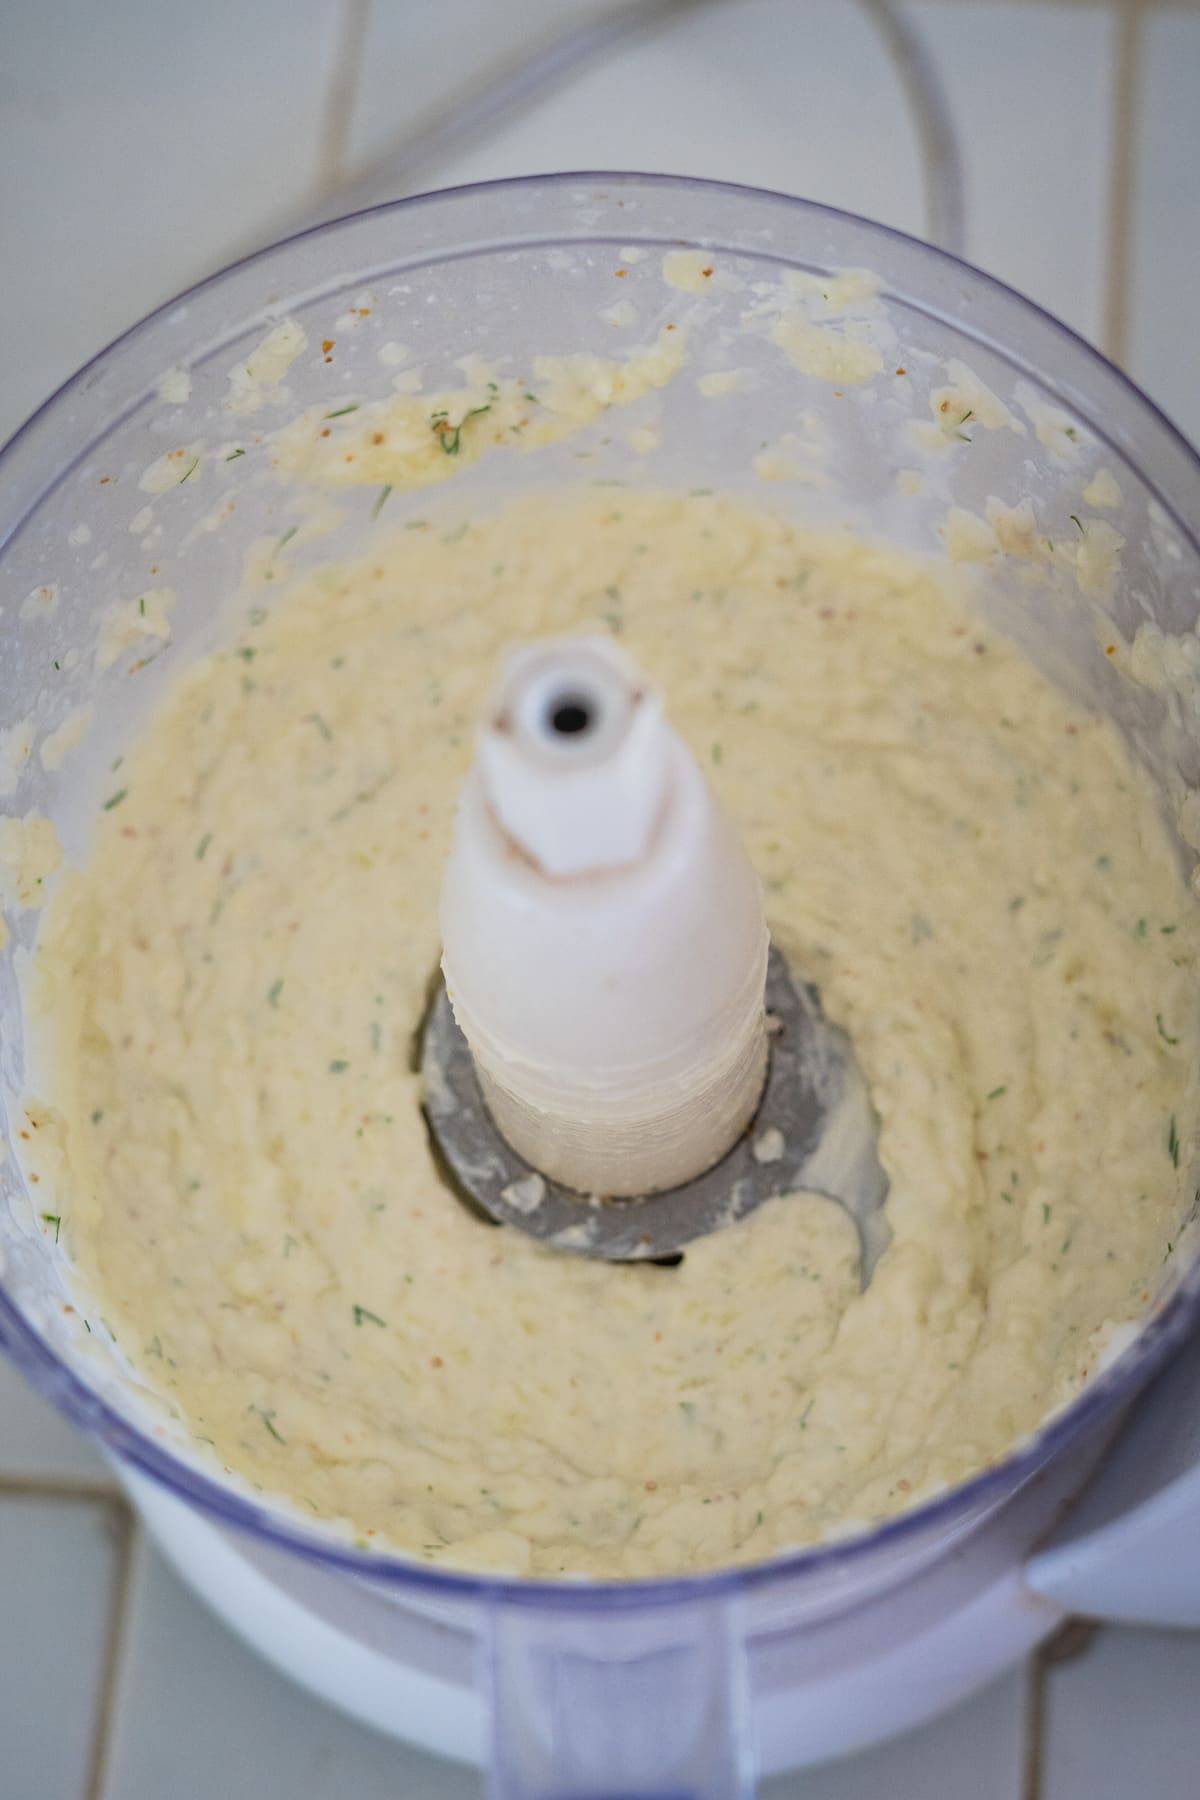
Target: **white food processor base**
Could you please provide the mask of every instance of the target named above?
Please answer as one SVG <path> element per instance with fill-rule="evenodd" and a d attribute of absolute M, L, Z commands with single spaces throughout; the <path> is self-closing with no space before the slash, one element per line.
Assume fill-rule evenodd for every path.
<path fill-rule="evenodd" d="M 1063 1619 L 1064 1609 L 1031 1593 L 1023 1581 L 1023 1566 L 1087 1481 L 1106 1446 L 1092 1443 L 1034 1479 L 947 1554 L 880 1596 L 856 1603 L 849 1612 L 789 1629 L 776 1615 L 769 1633 L 748 1638 L 753 1735 L 760 1771 L 766 1775 L 848 1754 L 916 1726 L 973 1693 L 1018 1661 Z M 339 1577 L 209 1520 L 147 1477 L 122 1466 L 119 1474 L 158 1547 L 188 1584 L 228 1625 L 272 1663 L 314 1693 L 374 1728 L 455 1760 L 481 1764 L 487 1757 L 488 1723 L 475 1675 L 483 1609 L 475 1607 L 474 1622 L 446 1623 L 445 1609 L 432 1601 L 427 1611 L 355 1577 Z"/>

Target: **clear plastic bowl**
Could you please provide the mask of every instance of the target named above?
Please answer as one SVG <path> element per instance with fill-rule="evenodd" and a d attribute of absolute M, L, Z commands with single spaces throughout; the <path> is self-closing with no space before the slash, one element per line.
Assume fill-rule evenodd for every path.
<path fill-rule="evenodd" d="M 641 415 L 602 418 L 585 434 L 532 456 L 485 459 L 435 491 L 391 497 L 386 524 L 393 529 L 409 511 L 455 518 L 529 487 L 598 479 L 737 489 L 810 518 L 838 517 L 920 549 L 935 550 L 948 503 L 981 512 L 988 496 L 1035 496 L 1045 531 L 1069 533 L 1081 485 L 1099 464 L 1116 474 L 1123 498 L 1110 517 L 1126 541 L 1115 618 L 1128 635 L 1148 616 L 1170 632 L 1192 626 L 1200 603 L 1200 469 L 1194 452 L 1138 389 L 1065 327 L 1010 290 L 945 254 L 878 225 L 781 195 L 666 177 L 577 174 L 508 182 L 420 197 L 339 220 L 242 261 L 144 320 L 66 384 L 19 432 L 1 456 L 3 640 L 0 720 L 34 716 L 40 735 L 85 701 L 97 709 L 86 747 L 55 775 L 31 757 L 8 811 L 45 810 L 71 855 L 81 854 L 108 765 L 189 653 L 220 636 L 218 597 L 233 594 L 250 541 L 289 529 L 293 495 L 254 455 L 253 432 L 286 416 L 269 410 L 241 420 L 224 410 L 229 371 L 282 315 L 302 321 L 310 348 L 288 371 L 289 413 L 319 401 L 330 409 L 386 390 L 385 343 L 409 345 L 429 384 L 454 380 L 454 360 L 471 351 L 526 367 L 534 354 L 594 350 L 606 356 L 691 317 L 691 366 L 651 401 L 663 442 L 652 457 L 634 457 L 626 431 Z M 0 1341 L 31 1382 L 120 1459 L 214 1519 L 321 1568 L 445 1617 L 492 1620 L 498 1792 L 541 1793 L 563 1777 L 552 1695 L 568 1693 L 608 1729 L 619 1712 L 627 1765 L 622 1778 L 599 1736 L 596 1766 L 645 1792 L 735 1793 L 745 1774 L 743 1633 L 797 1628 L 888 1590 L 975 1528 L 1034 1474 L 1116 1417 L 1200 1317 L 1200 1269 L 1186 1270 L 1133 1341 L 1068 1408 L 988 1471 L 877 1529 L 745 1569 L 690 1579 L 590 1586 L 475 1578 L 356 1548 L 194 1463 L 185 1441 L 156 1428 L 115 1356 L 93 1342 L 82 1348 L 62 1305 L 70 1269 L 37 1222 L 16 1156 L 0 1163 Z M 777 349 L 740 328 L 755 288 L 792 268 L 823 275 L 849 267 L 875 270 L 899 376 L 843 391 L 783 370 Z M 1194 743 L 1172 723 L 1168 700 L 1114 677 L 1078 596 L 1024 587 L 996 570 L 988 604 L 1042 665 L 1118 718 L 1160 780 L 1200 775 Z M 1061 409 L 1071 435 L 979 431 L 969 456 L 944 458 L 918 495 L 902 495 L 895 480 L 910 420 L 925 420 L 951 358 L 960 358 L 1024 421 L 1040 406 Z M 170 648 L 131 679 L 123 663 L 97 676 L 90 650 L 104 608 L 145 588 L 151 561 L 178 596 Z M 801 407 L 817 414 L 830 444 L 829 488 L 762 486 L 751 472 L 755 453 L 790 430 Z M 0 1078 L 13 1131 L 26 1078 L 17 974 L 37 924 L 29 912 L 15 918 L 0 974 Z M 228 467 L 209 455 L 200 476 L 155 501 L 149 530 L 130 529 L 148 501 L 137 477 L 164 450 L 201 441 L 250 447 Z M 697 299 L 664 286 L 659 259 L 682 245 L 703 248 L 745 284 Z M 362 541 L 376 495 L 344 495 L 348 520 L 309 552 L 322 561 Z M 734 361 L 749 373 L 743 392 L 714 403 L 699 396 L 694 377 Z M 160 377 L 176 366 L 189 370 L 191 395 L 180 405 L 159 397 Z M 634 310 L 636 327 L 613 325 L 615 301 Z M 58 594 L 52 608 L 26 598 L 50 583 Z M 226 496 L 237 510 L 212 527 Z M 332 363 L 316 347 L 337 339 Z"/>

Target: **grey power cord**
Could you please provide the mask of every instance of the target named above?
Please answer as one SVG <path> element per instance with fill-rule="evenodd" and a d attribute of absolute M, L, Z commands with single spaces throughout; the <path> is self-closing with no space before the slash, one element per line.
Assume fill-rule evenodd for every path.
<path fill-rule="evenodd" d="M 673 24 L 676 20 L 730 0 L 628 0 L 624 3 L 561 28 L 535 48 L 469 85 L 399 136 L 385 154 L 375 159 L 321 206 L 320 217 L 350 210 L 378 192 L 391 172 L 395 197 L 414 190 L 421 170 L 484 139 L 511 116 L 564 85 L 627 42 Z M 938 246 L 961 255 L 965 239 L 963 185 L 957 137 L 943 87 L 921 36 L 895 0 L 857 0 L 880 35 L 902 81 L 924 165 L 926 237 Z"/>
<path fill-rule="evenodd" d="M 926 234 L 928 241 L 961 257 L 965 252 L 966 236 L 963 173 L 957 137 L 944 89 L 922 37 L 895 0 L 858 0 L 872 20 L 889 51 L 902 80 L 924 161 Z"/>

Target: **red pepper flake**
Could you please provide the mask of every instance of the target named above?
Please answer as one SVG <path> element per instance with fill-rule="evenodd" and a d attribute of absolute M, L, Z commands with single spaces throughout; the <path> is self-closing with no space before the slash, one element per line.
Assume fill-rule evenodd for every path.
<path fill-rule="evenodd" d="M 328 338 L 322 341 L 322 349 L 323 353 L 328 354 L 334 348 L 335 340 Z"/>
<path fill-rule="evenodd" d="M 1117 646 L 1114 644 L 1110 644 L 1105 647 L 1105 653 L 1107 656 L 1111 656 L 1115 655 Z"/>
<path fill-rule="evenodd" d="M 625 278 L 629 272 L 624 268 L 618 268 L 614 273 L 616 278 Z"/>
<path fill-rule="evenodd" d="M 106 476 L 99 479 L 99 485 L 105 485 L 109 484 L 112 478 L 108 476 Z"/>
<path fill-rule="evenodd" d="M 443 1359 L 439 1356 L 434 1355 L 431 1359 L 431 1367 L 439 1369 L 444 1366 Z"/>
<path fill-rule="evenodd" d="M 712 266 L 701 268 L 700 272 L 703 278 L 710 278 L 714 271 Z"/>
<path fill-rule="evenodd" d="M 645 1491 L 650 1492 L 656 1491 L 658 1485 L 656 1481 L 651 1479 L 644 1482 Z"/>
<path fill-rule="evenodd" d="M 376 432 L 372 434 L 371 442 L 376 445 L 381 445 L 386 442 L 386 435 L 381 432 Z"/>
<path fill-rule="evenodd" d="M 324 427 L 319 434 L 322 438 L 327 438 L 331 435 L 331 431 L 329 427 Z"/>
<path fill-rule="evenodd" d="M 895 369 L 895 375 L 901 377 L 906 375 L 907 371 L 905 367 L 900 366 Z"/>
<path fill-rule="evenodd" d="M 670 332 L 674 331 L 676 327 L 674 323 L 667 323 L 665 327 L 666 331 Z"/>

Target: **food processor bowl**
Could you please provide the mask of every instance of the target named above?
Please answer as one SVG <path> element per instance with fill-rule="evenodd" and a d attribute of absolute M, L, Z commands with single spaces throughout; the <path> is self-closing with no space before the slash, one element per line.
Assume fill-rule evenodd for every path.
<path fill-rule="evenodd" d="M 1120 577 L 988 553 L 976 565 L 983 606 L 1052 677 L 1117 719 L 1160 785 L 1169 814 L 1200 774 L 1194 718 L 1177 695 L 1129 681 L 1106 657 L 1098 617 L 1131 639 L 1144 621 L 1185 634 L 1200 612 L 1200 467 L 1192 450 L 1135 386 L 1062 325 L 988 276 L 889 228 L 782 195 L 664 176 L 563 174 L 422 196 L 341 219 L 244 260 L 147 318 L 81 371 L 23 427 L 2 455 L 0 726 L 28 718 L 40 742 L 83 706 L 92 709 L 84 742 L 59 768 L 31 755 L 6 808 L 50 817 L 70 859 L 82 857 L 112 763 L 189 658 L 219 642 L 244 609 L 242 570 L 255 545 L 286 546 L 290 574 L 351 552 L 418 515 L 452 523 L 528 490 L 596 482 L 739 492 L 805 521 L 843 523 L 925 553 L 952 548 L 958 518 L 1032 497 L 1045 540 L 1071 541 L 1083 486 L 1105 468 L 1120 492 L 1106 519 L 1123 541 Z M 994 1466 L 898 1517 L 764 1563 L 671 1581 L 557 1583 L 458 1573 L 357 1544 L 209 1466 L 101 1332 L 81 1333 L 66 1248 L 42 1229 L 19 1153 L 0 1162 L 0 1341 L 32 1383 L 105 1446 L 157 1536 L 210 1600 L 301 1678 L 378 1723 L 452 1754 L 487 1755 L 497 1796 L 749 1792 L 753 1770 L 849 1749 L 936 1710 L 1025 1650 L 1060 1614 L 1020 1588 L 1020 1562 L 1084 1482 L 1129 1406 L 1200 1320 L 1200 1267 L 1179 1250 L 1146 1316 L 1077 1397 Z M 346 488 L 317 530 L 298 533 L 298 492 L 270 463 L 267 435 L 306 406 L 333 414 L 386 392 L 397 368 L 419 367 L 428 386 L 454 382 L 456 360 L 474 354 L 519 373 L 541 354 L 620 355 L 671 330 L 686 334 L 688 364 L 674 380 L 534 454 L 486 457 L 424 492 Z M 919 1656 L 856 1722 L 823 1720 L 814 1682 L 886 1640 L 895 1670 L 956 1581 L 974 1542 L 977 1597 L 1005 1584 L 1012 1603 L 986 1654 Z M 846 316 L 880 355 L 875 379 L 842 383 L 789 367 L 769 327 L 781 291 L 818 319 Z M 0 1073 L 11 1143 L 18 1152 L 22 1098 L 39 1079 L 19 991 L 39 915 L 14 912 L 0 975 Z M 175 590 L 169 630 L 147 629 L 141 654 L 105 665 L 93 652 L 108 620 L 151 584 Z M 247 359 L 281 319 L 299 322 L 308 346 L 247 409 Z M 946 441 L 943 392 L 986 394 L 1014 423 Z M 382 1659 L 372 1705 L 353 1698 L 355 1657 Z M 820 465 L 798 478 L 791 462 L 799 416 Z M 468 1692 L 473 1667 L 488 1706 L 456 1714 L 448 1695 Z M 958 1615 L 963 1644 L 980 1631 L 962 1590 Z M 663 258 L 702 250 L 672 285 Z M 875 283 L 837 283 L 843 270 L 872 270 Z"/>

